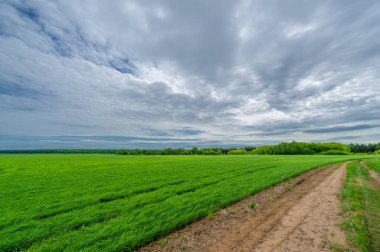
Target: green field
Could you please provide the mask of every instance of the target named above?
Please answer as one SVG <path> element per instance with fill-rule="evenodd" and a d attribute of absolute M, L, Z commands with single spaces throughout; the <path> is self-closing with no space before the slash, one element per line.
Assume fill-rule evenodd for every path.
<path fill-rule="evenodd" d="M 315 167 L 361 157 L 355 156 L 258 156 L 251 155 L 233 156 L 128 156 L 89 154 L 54 154 L 44 155 L 0 155 L 0 251 L 17 251 L 21 250 L 40 251 L 128 251 L 170 232 L 238 200 Z"/>

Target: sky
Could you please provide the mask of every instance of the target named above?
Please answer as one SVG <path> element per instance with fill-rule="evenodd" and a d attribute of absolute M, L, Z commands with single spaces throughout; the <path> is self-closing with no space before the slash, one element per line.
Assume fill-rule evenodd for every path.
<path fill-rule="evenodd" d="M 177 1 L 97 0 L 15 1 L 2 0 L 0 4 L 0 149 L 46 148 L 138 148 L 240 146 L 270 144 L 286 141 L 305 141 L 355 143 L 380 142 L 380 2 L 375 0 L 297 1 L 227 1 L 221 0 Z"/>

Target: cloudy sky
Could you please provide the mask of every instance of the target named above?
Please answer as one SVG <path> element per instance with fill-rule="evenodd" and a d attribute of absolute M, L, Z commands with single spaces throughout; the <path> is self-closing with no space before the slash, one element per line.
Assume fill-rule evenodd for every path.
<path fill-rule="evenodd" d="M 0 148 L 91 147 L 143 147 L 240 146 L 292 141 L 380 142 L 380 2 L 375 0 L 351 1 L 346 0 L 334 1 L 203 1 L 108 1 L 104 0 L 72 1 L 11 1 L 5 0 L 0 2 Z"/>

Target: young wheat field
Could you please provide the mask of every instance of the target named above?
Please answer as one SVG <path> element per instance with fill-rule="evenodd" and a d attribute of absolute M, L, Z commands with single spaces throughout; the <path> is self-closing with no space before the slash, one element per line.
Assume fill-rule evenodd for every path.
<path fill-rule="evenodd" d="M 36 251 L 129 251 L 169 233 L 174 230 L 212 213 L 221 208 L 287 179 L 314 168 L 351 159 L 357 159 L 361 156 L 264 156 L 247 155 L 242 156 L 127 156 L 92 154 L 36 154 L 34 155 L 0 155 L 0 251 L 19 251 L 23 250 Z"/>

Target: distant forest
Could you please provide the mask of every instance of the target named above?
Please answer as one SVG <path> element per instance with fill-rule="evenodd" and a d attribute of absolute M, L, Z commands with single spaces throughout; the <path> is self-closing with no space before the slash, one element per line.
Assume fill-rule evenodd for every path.
<path fill-rule="evenodd" d="M 190 149 L 178 148 L 150 149 L 50 149 L 28 150 L 0 150 L 0 154 L 107 154 L 130 155 L 241 155 L 245 154 L 262 155 L 310 155 L 314 154 L 337 155 L 346 155 L 358 153 L 369 153 L 380 154 L 380 143 L 374 144 L 351 144 L 347 145 L 339 143 L 316 143 L 294 142 L 285 142 L 275 145 L 270 145 L 257 147 L 253 146 L 249 146 L 241 148 L 199 148 L 195 147 Z"/>

